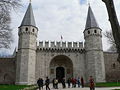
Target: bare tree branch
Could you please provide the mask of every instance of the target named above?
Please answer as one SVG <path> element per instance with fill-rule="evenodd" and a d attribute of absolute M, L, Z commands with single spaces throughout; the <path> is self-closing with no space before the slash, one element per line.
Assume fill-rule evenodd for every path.
<path fill-rule="evenodd" d="M 0 48 L 10 48 L 10 45 L 13 40 L 12 37 L 12 28 L 11 30 L 10 26 L 11 21 L 10 12 L 13 8 L 14 10 L 20 6 L 20 0 L 0 0 Z"/>
<path fill-rule="evenodd" d="M 112 31 L 106 31 L 104 34 L 104 35 L 108 40 L 109 43 L 113 45 L 114 43 L 115 45 L 115 41 L 113 37 Z"/>
<path fill-rule="evenodd" d="M 107 39 L 110 45 L 111 45 L 109 49 L 107 50 L 110 51 L 116 52 L 117 50 L 116 51 L 116 46 L 115 41 L 113 37 L 112 31 L 111 30 L 109 31 L 105 31 L 107 32 L 103 33 L 104 35 Z"/>

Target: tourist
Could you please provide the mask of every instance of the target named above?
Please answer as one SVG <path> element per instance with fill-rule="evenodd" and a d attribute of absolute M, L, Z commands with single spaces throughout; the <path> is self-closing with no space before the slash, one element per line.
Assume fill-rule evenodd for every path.
<path fill-rule="evenodd" d="M 79 88 L 80 86 L 80 78 L 78 76 L 77 82 Z"/>
<path fill-rule="evenodd" d="M 72 84 L 72 88 L 74 88 L 75 84 L 75 79 L 73 77 L 71 80 Z"/>
<path fill-rule="evenodd" d="M 72 88 L 75 87 L 76 87 L 77 80 L 74 78 L 72 78 Z"/>
<path fill-rule="evenodd" d="M 76 89 L 77 80 L 78 79 L 74 78 L 74 86 Z"/>
<path fill-rule="evenodd" d="M 41 78 L 39 78 L 37 82 L 38 86 L 39 86 L 39 90 L 41 90 L 41 87 L 43 90 L 43 79 Z"/>
<path fill-rule="evenodd" d="M 55 78 L 53 78 L 52 82 L 53 84 L 53 88 L 55 88 Z"/>
<path fill-rule="evenodd" d="M 68 84 L 68 88 L 70 88 L 71 78 L 68 78 L 67 82 Z"/>
<path fill-rule="evenodd" d="M 94 81 L 93 77 L 91 75 L 89 80 L 90 86 L 90 90 L 95 90 Z"/>
<path fill-rule="evenodd" d="M 45 81 L 46 89 L 46 90 L 50 90 L 49 85 L 50 81 L 48 77 L 47 76 Z"/>
<path fill-rule="evenodd" d="M 65 81 L 64 77 L 61 82 L 64 89 L 65 87 L 66 89 Z"/>
<path fill-rule="evenodd" d="M 82 76 L 81 78 L 81 85 L 83 89 L 84 87 L 84 80 Z"/>
<path fill-rule="evenodd" d="M 58 89 L 58 81 L 57 77 L 54 81 L 55 87 L 55 89 Z"/>

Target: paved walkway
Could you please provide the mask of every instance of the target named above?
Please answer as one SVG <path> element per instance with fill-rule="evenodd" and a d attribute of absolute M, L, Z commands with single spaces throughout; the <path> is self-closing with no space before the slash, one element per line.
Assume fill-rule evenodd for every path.
<path fill-rule="evenodd" d="M 87 87 L 88 88 L 67 88 L 63 89 L 61 84 L 58 85 L 58 89 L 54 89 L 52 88 L 52 84 L 51 83 L 50 88 L 51 90 L 91 90 Z M 120 87 L 114 87 L 110 88 L 95 88 L 95 90 L 107 90 L 120 89 Z M 45 88 L 45 85 L 43 89 L 43 90 L 47 90 Z"/>

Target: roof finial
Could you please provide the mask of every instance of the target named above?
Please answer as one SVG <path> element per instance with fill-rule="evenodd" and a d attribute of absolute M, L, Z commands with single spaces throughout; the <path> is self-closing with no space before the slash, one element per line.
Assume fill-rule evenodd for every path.
<path fill-rule="evenodd" d="M 31 0 L 28 1 L 31 3 Z"/>
<path fill-rule="evenodd" d="M 88 6 L 90 6 L 90 2 L 89 1 Z"/>
<path fill-rule="evenodd" d="M 88 0 L 88 6 L 90 6 L 90 0 Z"/>

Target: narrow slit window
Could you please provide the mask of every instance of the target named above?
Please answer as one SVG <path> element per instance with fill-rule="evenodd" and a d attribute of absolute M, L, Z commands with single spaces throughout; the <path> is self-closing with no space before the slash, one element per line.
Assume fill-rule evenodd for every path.
<path fill-rule="evenodd" d="M 28 31 L 28 30 L 27 26 L 25 30 Z"/>
<path fill-rule="evenodd" d="M 112 66 L 113 69 L 117 68 L 116 67 L 115 62 Z"/>
<path fill-rule="evenodd" d="M 33 28 L 33 33 L 35 31 Z"/>
<path fill-rule="evenodd" d="M 90 31 L 88 31 L 88 34 L 90 34 Z"/>
<path fill-rule="evenodd" d="M 97 30 L 94 30 L 94 33 L 97 33 Z"/>

